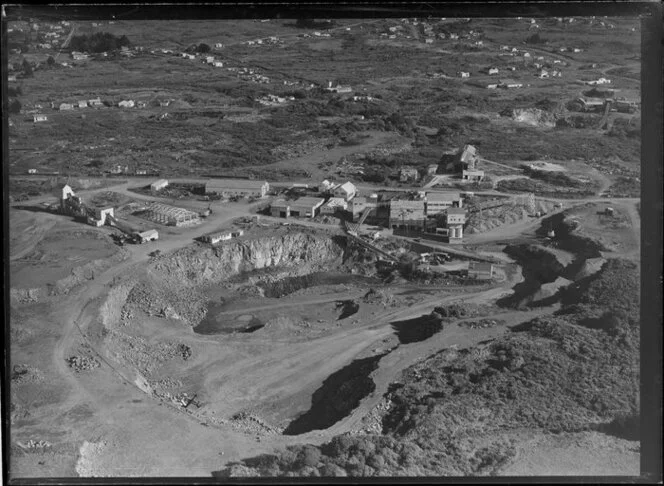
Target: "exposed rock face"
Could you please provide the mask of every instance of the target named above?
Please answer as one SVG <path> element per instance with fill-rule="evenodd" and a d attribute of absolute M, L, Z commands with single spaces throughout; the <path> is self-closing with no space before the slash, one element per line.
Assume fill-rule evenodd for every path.
<path fill-rule="evenodd" d="M 216 283 L 242 272 L 272 267 L 288 268 L 299 274 L 320 270 L 326 270 L 335 265 L 341 264 L 345 242 L 344 238 L 296 232 L 250 240 L 241 240 L 208 248 L 185 248 L 175 253 L 169 258 L 161 260 L 154 265 L 155 271 L 184 284 L 196 285 Z"/>

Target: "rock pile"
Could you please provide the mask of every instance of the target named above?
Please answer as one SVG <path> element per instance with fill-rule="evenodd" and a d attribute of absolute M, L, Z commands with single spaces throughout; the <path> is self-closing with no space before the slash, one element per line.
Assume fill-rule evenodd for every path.
<path fill-rule="evenodd" d="M 26 447 L 29 449 L 44 449 L 50 447 L 51 447 L 51 443 L 48 442 L 43 440 L 35 441 L 31 439 L 26 443 Z"/>
<path fill-rule="evenodd" d="M 100 363 L 97 359 L 93 357 L 83 356 L 71 356 L 66 360 L 69 366 L 76 372 L 90 371 L 91 370 L 99 367 Z"/>
<path fill-rule="evenodd" d="M 118 358 L 123 362 L 131 364 L 143 375 L 148 376 L 157 367 L 164 362 L 178 357 L 184 360 L 190 359 L 192 352 L 190 347 L 182 343 L 166 342 L 155 344 L 148 343 L 145 339 L 138 337 L 130 336 L 117 330 L 110 330 L 107 335 L 107 342 L 109 350 Z"/>
<path fill-rule="evenodd" d="M 385 306 L 394 306 L 396 303 L 394 296 L 384 290 L 377 290 L 372 288 L 363 296 L 363 302 L 369 304 L 377 304 Z"/>
<path fill-rule="evenodd" d="M 255 415 L 245 412 L 240 412 L 231 417 L 230 425 L 237 430 L 247 434 L 266 435 L 274 435 L 281 434 L 282 430 L 270 425 Z"/>
<path fill-rule="evenodd" d="M 475 321 L 467 321 L 459 323 L 459 326 L 469 328 L 471 329 L 488 328 L 494 327 L 505 323 L 505 321 L 493 319 L 482 319 Z"/>

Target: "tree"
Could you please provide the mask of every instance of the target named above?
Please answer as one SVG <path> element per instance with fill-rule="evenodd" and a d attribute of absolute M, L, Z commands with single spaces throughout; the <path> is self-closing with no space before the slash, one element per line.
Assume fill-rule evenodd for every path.
<path fill-rule="evenodd" d="M 22 105 L 18 99 L 12 99 L 9 103 L 8 110 L 9 108 L 9 113 L 16 114 L 20 113 Z"/>
<path fill-rule="evenodd" d="M 204 43 L 202 43 L 198 45 L 197 51 L 201 53 L 207 53 L 211 51 L 211 47 L 208 45 Z"/>
<path fill-rule="evenodd" d="M 24 59 L 22 63 L 22 69 L 24 73 L 24 76 L 28 77 L 32 77 L 33 75 L 33 69 L 30 63 L 29 63 L 27 59 Z"/>
<path fill-rule="evenodd" d="M 51 56 L 49 55 L 46 62 L 48 66 L 52 67 L 53 66 L 55 65 L 55 59 Z"/>

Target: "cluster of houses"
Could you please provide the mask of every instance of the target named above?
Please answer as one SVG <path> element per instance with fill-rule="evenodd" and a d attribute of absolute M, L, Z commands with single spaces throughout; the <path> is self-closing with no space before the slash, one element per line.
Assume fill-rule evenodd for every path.
<path fill-rule="evenodd" d="M 276 106 L 287 102 L 296 100 L 293 96 L 281 97 L 273 94 L 269 94 L 256 99 L 257 102 L 266 106 Z"/>
<path fill-rule="evenodd" d="M 451 243 L 461 243 L 463 236 L 463 227 L 466 222 L 466 211 L 463 207 L 463 200 L 460 194 L 419 191 L 415 194 L 402 192 L 373 194 L 368 197 L 357 196 L 349 202 L 347 211 L 354 222 L 382 225 L 398 232 L 404 231 L 426 235 L 434 235 Z"/>
<path fill-rule="evenodd" d="M 611 82 L 611 80 L 603 77 L 600 77 L 600 78 L 596 80 L 586 81 L 585 84 L 590 85 L 597 85 L 610 84 Z"/>
<path fill-rule="evenodd" d="M 80 100 L 70 103 L 61 103 L 58 105 L 52 101 L 51 108 L 55 110 L 56 109 L 60 111 L 71 111 L 77 109 L 82 109 L 90 107 L 93 108 L 97 108 L 105 106 L 104 101 L 103 103 L 100 98 L 88 100 Z M 144 108 L 148 105 L 146 102 L 142 101 L 135 102 L 134 100 L 122 100 L 116 104 L 121 108 Z"/>
<path fill-rule="evenodd" d="M 401 37 L 412 40 L 413 36 L 409 33 L 410 29 L 407 30 L 404 25 L 411 25 L 417 28 L 421 27 L 422 36 L 421 37 L 423 43 L 428 44 L 433 44 L 437 39 L 442 40 L 448 39 L 452 40 L 473 39 L 479 37 L 482 33 L 472 30 L 463 33 L 446 31 L 436 33 L 433 26 L 429 21 L 413 19 L 401 19 L 400 21 L 403 25 L 396 25 L 388 27 L 386 31 L 380 33 L 380 37 L 392 40 Z M 479 47 L 483 46 L 483 41 L 476 40 L 469 45 L 475 47 Z"/>
<path fill-rule="evenodd" d="M 253 40 L 245 41 L 245 44 L 250 46 L 273 45 L 277 45 L 283 43 L 277 36 L 271 36 L 266 38 L 261 38 Z"/>
<path fill-rule="evenodd" d="M 326 180 L 321 183 L 319 190 L 319 194 L 325 197 L 313 196 L 306 196 L 293 200 L 278 199 L 271 204 L 270 211 L 272 216 L 285 218 L 292 217 L 305 217 L 312 218 L 320 214 L 332 215 L 339 211 L 346 211 L 349 203 L 356 195 L 356 187 L 350 182 L 333 184 Z"/>
<path fill-rule="evenodd" d="M 270 213 L 273 217 L 286 218 L 292 217 L 313 218 L 319 215 L 338 215 L 360 224 L 365 222 L 385 226 L 396 231 L 406 231 L 432 235 L 450 242 L 461 242 L 463 237 L 463 227 L 466 221 L 466 211 L 462 208 L 463 200 L 460 194 L 421 191 L 414 193 L 399 191 L 361 196 L 357 194 L 357 188 L 350 182 L 334 184 L 324 180 L 319 186 L 317 195 L 307 195 L 291 200 L 281 198 L 273 201 L 270 207 Z"/>
<path fill-rule="evenodd" d="M 351 86 L 344 86 L 337 83 L 334 87 L 332 81 L 328 81 L 328 84 L 324 89 L 331 92 L 340 94 L 343 93 L 350 93 L 353 91 L 352 90 Z"/>

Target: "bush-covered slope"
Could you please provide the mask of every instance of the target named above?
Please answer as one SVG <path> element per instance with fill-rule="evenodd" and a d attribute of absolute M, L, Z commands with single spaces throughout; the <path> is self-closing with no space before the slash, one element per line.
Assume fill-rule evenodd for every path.
<path fill-rule="evenodd" d="M 218 473 L 227 475 L 306 476 L 473 475 L 492 474 L 514 455 L 514 448 L 508 437 L 508 432 L 526 429 L 553 433 L 598 430 L 634 440 L 638 438 L 639 327 L 639 295 L 638 266 L 622 260 L 609 260 L 600 272 L 570 290 L 567 300 L 558 315 L 537 318 L 488 343 L 468 350 L 443 350 L 406 370 L 399 383 L 394 383 L 386 395 L 392 404 L 382 417 L 383 435 L 339 436 L 323 446 L 302 445 L 244 461 Z"/>

